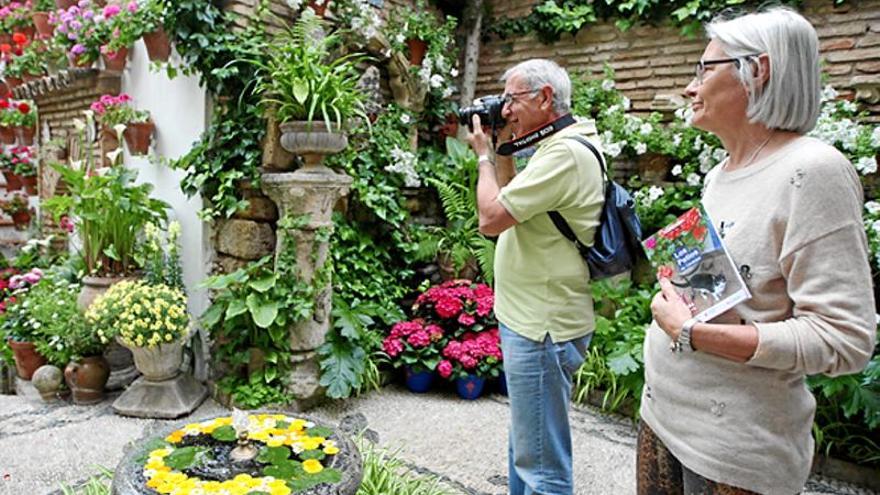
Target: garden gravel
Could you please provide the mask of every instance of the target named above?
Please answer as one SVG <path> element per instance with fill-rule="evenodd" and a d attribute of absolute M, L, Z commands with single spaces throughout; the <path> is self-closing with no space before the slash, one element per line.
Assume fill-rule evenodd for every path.
<path fill-rule="evenodd" d="M 502 495 L 506 493 L 506 440 L 509 415 L 507 399 L 499 395 L 488 395 L 476 401 L 462 401 L 450 389 L 425 394 L 412 394 L 394 384 L 379 391 L 345 401 L 332 402 L 308 413 L 330 423 L 342 422 L 356 428 L 367 427 L 367 437 L 394 451 L 415 471 L 439 477 L 451 492 L 475 495 Z M 111 394 L 97 406 L 76 406 L 68 403 L 46 404 L 27 397 L 0 395 L 0 495 L 34 495 L 59 493 L 60 482 L 76 485 L 99 473 L 99 465 L 113 469 L 123 456 L 128 443 L 138 439 L 165 425 L 168 421 L 121 417 L 114 414 L 110 406 L 117 394 Z M 602 414 L 591 408 L 577 406 L 571 413 L 574 442 L 576 495 L 634 494 L 635 429 L 629 420 Z M 856 495 L 874 493 L 826 478 L 812 477 L 803 493 L 807 495 L 834 494 Z M 223 414 L 225 409 L 209 399 L 189 417 L 194 420 Z"/>

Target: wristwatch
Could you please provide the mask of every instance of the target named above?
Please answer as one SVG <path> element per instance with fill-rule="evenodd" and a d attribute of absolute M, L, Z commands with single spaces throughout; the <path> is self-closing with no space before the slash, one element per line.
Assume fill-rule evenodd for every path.
<path fill-rule="evenodd" d="M 671 342 L 670 349 L 674 352 L 693 352 L 694 349 L 691 343 L 692 332 L 693 328 L 699 321 L 694 318 L 690 318 L 684 322 L 676 341 Z"/>
<path fill-rule="evenodd" d="M 492 162 L 487 154 L 482 154 L 478 156 L 478 164 L 485 161 L 486 162 L 490 164 L 492 164 Z"/>

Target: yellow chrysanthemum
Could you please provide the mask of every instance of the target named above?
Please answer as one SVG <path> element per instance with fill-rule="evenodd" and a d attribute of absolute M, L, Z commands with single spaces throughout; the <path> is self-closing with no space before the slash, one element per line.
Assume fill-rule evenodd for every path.
<path fill-rule="evenodd" d="M 315 474 L 321 472 L 324 468 L 322 464 L 318 460 L 314 459 L 308 459 L 303 462 L 302 466 L 305 472 L 311 474 Z"/>
<path fill-rule="evenodd" d="M 334 455 L 338 453 L 339 452 L 339 448 L 334 446 L 326 446 L 328 447 L 324 447 L 323 452 L 328 455 Z"/>

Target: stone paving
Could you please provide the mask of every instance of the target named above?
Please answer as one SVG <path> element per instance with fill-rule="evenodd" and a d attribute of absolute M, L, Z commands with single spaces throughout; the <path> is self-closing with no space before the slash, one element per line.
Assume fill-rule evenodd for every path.
<path fill-rule="evenodd" d="M 334 402 L 309 413 L 332 424 L 344 420 L 367 425 L 369 435 L 385 447 L 397 450 L 408 466 L 420 472 L 440 477 L 452 493 L 476 495 L 503 495 L 506 491 L 506 427 L 509 412 L 506 397 L 491 394 L 476 401 L 463 401 L 450 392 L 443 391 L 420 395 L 410 393 L 394 384 L 379 391 L 346 401 Z M 165 425 L 167 421 L 119 417 L 113 413 L 110 404 L 117 395 L 113 394 L 96 406 L 76 406 L 66 403 L 50 405 L 28 397 L 0 395 L 0 495 L 60 494 L 60 483 L 77 484 L 99 472 L 98 465 L 113 469 L 124 454 L 127 444 Z M 575 463 L 576 495 L 634 494 L 635 430 L 631 422 L 623 418 L 601 414 L 590 408 L 578 407 L 572 411 Z M 871 493 L 827 478 L 813 477 L 807 485 L 804 495 Z M 223 407 L 209 399 L 189 418 L 194 420 L 226 413 Z"/>

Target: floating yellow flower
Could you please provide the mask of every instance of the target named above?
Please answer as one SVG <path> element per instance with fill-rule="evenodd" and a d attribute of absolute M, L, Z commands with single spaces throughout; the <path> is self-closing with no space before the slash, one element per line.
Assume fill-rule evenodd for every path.
<path fill-rule="evenodd" d="M 324 469 L 319 460 L 313 459 L 308 459 L 303 462 L 302 466 L 305 472 L 311 474 L 315 474 L 320 472 Z"/>
<path fill-rule="evenodd" d="M 328 455 L 334 455 L 338 453 L 339 452 L 339 448 L 334 446 L 328 446 L 323 449 L 324 453 Z"/>

